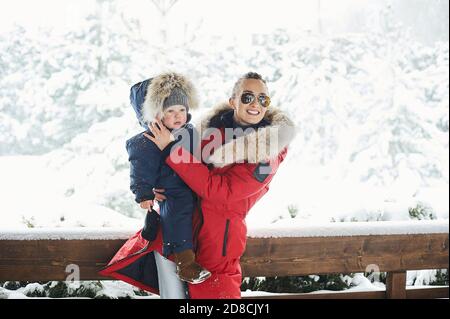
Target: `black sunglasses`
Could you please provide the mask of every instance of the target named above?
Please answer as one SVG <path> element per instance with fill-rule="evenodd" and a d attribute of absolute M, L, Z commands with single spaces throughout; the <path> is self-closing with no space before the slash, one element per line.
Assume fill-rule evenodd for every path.
<path fill-rule="evenodd" d="M 255 99 L 255 95 L 253 93 L 249 92 L 244 92 L 241 96 L 241 102 L 244 104 L 248 104 L 252 103 Z M 261 106 L 266 108 L 269 107 L 270 103 L 271 102 L 269 97 L 263 94 L 259 94 L 257 98 L 259 103 Z"/>

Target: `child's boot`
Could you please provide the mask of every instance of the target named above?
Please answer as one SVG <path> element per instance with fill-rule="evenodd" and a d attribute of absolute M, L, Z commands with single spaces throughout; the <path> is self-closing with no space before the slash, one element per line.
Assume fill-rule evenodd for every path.
<path fill-rule="evenodd" d="M 177 274 L 181 280 L 188 282 L 192 284 L 198 284 L 204 281 L 210 277 L 211 273 L 207 270 L 200 266 L 195 260 L 195 256 L 194 252 L 190 249 L 183 251 L 179 253 L 174 253 L 175 261 L 177 268 Z"/>

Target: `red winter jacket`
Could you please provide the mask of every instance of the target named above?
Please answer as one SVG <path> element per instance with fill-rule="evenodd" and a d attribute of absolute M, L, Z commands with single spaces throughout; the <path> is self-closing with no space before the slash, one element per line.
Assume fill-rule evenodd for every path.
<path fill-rule="evenodd" d="M 179 146 L 172 149 L 171 154 L 165 161 L 200 198 L 194 218 L 194 228 L 193 232 L 197 262 L 210 271 L 213 275 L 203 283 L 189 286 L 190 299 L 241 298 L 240 290 L 242 275 L 239 259 L 245 251 L 247 232 L 245 217 L 254 204 L 268 191 L 270 182 L 287 153 L 287 147 L 295 135 L 294 125 L 280 110 L 273 108 L 269 109 L 259 127 L 251 132 L 225 142 L 225 128 L 230 127 L 233 111 L 225 104 L 214 109 L 198 127 L 202 135 L 201 149 L 203 154 L 201 163 L 198 158 Z M 134 236 L 134 242 L 127 248 L 122 248 L 110 263 L 101 273 L 126 281 L 153 292 L 158 290 L 150 285 L 154 280 L 147 279 L 147 285 L 136 279 L 136 274 L 131 263 L 146 264 L 147 276 L 140 275 L 140 278 L 152 278 L 148 270 L 154 263 L 149 256 L 140 259 L 139 255 L 144 256 L 154 249 L 160 249 L 158 240 L 150 245 L 136 244 L 140 237 L 139 233 Z M 208 128 L 217 128 L 215 134 L 209 135 Z M 276 139 L 263 138 L 271 135 Z"/>

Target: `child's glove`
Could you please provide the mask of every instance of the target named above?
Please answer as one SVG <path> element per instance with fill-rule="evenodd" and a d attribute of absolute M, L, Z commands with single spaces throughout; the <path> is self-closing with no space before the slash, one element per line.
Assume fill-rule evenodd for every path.
<path fill-rule="evenodd" d="M 157 235 L 160 222 L 160 216 L 155 210 L 151 209 L 146 213 L 145 223 L 141 233 L 141 236 L 145 239 L 149 241 L 151 241 L 155 240 Z"/>

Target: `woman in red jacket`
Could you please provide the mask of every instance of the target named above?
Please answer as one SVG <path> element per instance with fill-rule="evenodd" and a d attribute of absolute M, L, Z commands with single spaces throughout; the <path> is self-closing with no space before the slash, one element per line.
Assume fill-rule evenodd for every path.
<path fill-rule="evenodd" d="M 154 125 L 150 128 L 155 137 L 147 136 L 167 154 L 166 162 L 198 196 L 199 200 L 194 229 L 196 256 L 198 262 L 211 271 L 212 275 L 209 279 L 199 285 L 189 285 L 189 298 L 241 298 L 240 288 L 242 277 L 240 258 L 245 251 L 247 232 L 245 218 L 248 212 L 254 205 L 268 190 L 270 182 L 287 153 L 287 146 L 295 136 L 295 128 L 289 117 L 279 110 L 271 107 L 266 83 L 258 73 L 248 73 L 237 81 L 228 103 L 219 106 L 212 111 L 201 124 L 201 148 L 197 154 L 190 154 L 189 148 L 172 142 L 173 146 L 168 145 L 174 140 L 163 126 Z"/>
<path fill-rule="evenodd" d="M 166 162 L 198 196 L 197 210 L 194 214 L 194 246 L 197 261 L 212 273 L 211 277 L 202 283 L 188 286 L 188 297 L 198 299 L 241 298 L 240 288 L 242 277 L 240 258 L 245 250 L 247 231 L 245 220 L 247 213 L 262 196 L 268 191 L 270 182 L 287 153 L 287 148 L 295 135 L 295 128 L 292 122 L 284 112 L 271 106 L 266 83 L 258 73 L 247 73 L 236 82 L 229 101 L 213 109 L 196 128 L 200 131 L 201 142 L 199 150 L 193 155 L 183 143 L 173 142 L 173 136 L 160 123 L 159 127 L 153 123 L 151 130 L 155 137 L 148 136 L 166 155 Z M 164 269 L 159 269 L 155 257 L 154 251 L 161 253 L 161 231 L 152 243 L 143 239 L 140 230 L 125 243 L 106 267 L 98 273 L 102 275 L 114 277 L 154 293 L 159 293 L 158 271 L 161 278 Z M 180 288 L 165 285 L 162 289 L 174 291 Z"/>

